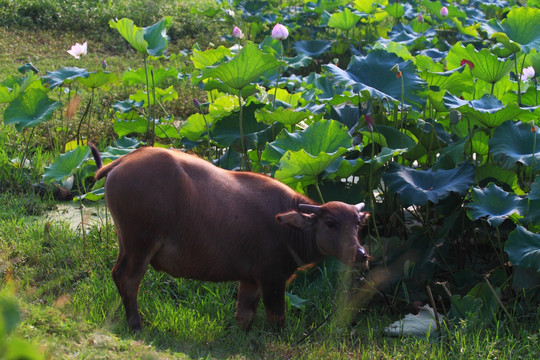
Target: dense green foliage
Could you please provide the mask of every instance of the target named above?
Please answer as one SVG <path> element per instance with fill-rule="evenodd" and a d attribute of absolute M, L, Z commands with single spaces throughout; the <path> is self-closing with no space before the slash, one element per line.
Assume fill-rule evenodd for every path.
<path fill-rule="evenodd" d="M 345 307 L 336 296 L 342 322 L 328 324 L 323 333 L 332 339 L 325 357 L 337 351 L 340 357 L 350 356 L 339 346 L 359 347 L 358 340 L 345 334 L 357 332 L 374 340 L 353 325 L 367 305 L 401 311 L 416 300 L 443 308 L 447 333 L 440 331 L 448 355 L 462 333 L 454 328 L 466 323 L 466 332 L 484 327 L 511 332 L 515 338 L 523 338 L 519 322 L 538 324 L 540 289 L 540 178 L 538 75 L 540 71 L 540 11 L 537 0 L 524 6 L 513 2 L 468 0 L 453 5 L 434 1 L 296 1 L 218 1 L 188 8 L 176 2 L 72 2 L 27 0 L 8 7 L 9 1 L 0 1 L 5 26 L 30 26 L 24 22 L 34 18 L 32 26 L 85 31 L 89 28 L 115 36 L 135 65 L 120 73 L 98 65 L 57 67 L 42 73 L 29 64 L 0 83 L 0 103 L 5 103 L 3 132 L 0 136 L 0 189 L 16 193 L 35 188 L 58 197 L 70 188 L 77 201 L 103 202 L 103 183 L 91 180 L 95 169 L 86 141 L 99 143 L 105 163 L 144 145 L 186 148 L 226 169 L 264 172 L 317 200 L 365 201 L 372 215 L 364 240 L 374 258 L 370 272 L 360 283 L 331 262 L 322 265 L 289 296 L 290 308 L 297 316 L 288 322 L 288 346 L 306 329 L 323 320 L 329 309 L 316 305 L 344 290 L 349 296 Z M 238 335 L 222 318 L 233 312 L 234 286 L 205 285 L 202 296 L 198 286 L 153 272 L 145 278 L 143 298 L 147 312 L 156 316 L 150 327 L 161 333 L 153 338 L 160 343 L 163 332 L 186 341 L 192 336 L 203 344 Z M 84 313 L 84 306 L 93 301 L 98 309 L 84 316 L 90 323 L 118 325 L 119 305 L 113 284 L 104 269 L 111 267 L 116 247 L 109 227 L 99 225 L 82 232 L 72 254 L 61 251 L 47 262 L 65 264 L 45 275 L 58 286 L 75 286 L 72 305 L 75 313 Z M 204 24 L 220 23 L 229 25 L 225 33 L 213 34 L 208 48 L 195 45 L 189 50 L 172 50 L 171 44 L 185 36 L 178 24 L 189 24 L 194 18 L 205 19 L 191 35 L 209 35 Z M 285 24 L 290 35 L 279 41 L 270 36 L 275 23 Z M 23 267 L 16 271 L 23 282 L 42 278 Z M 191 88 L 194 106 L 189 114 L 178 112 L 177 103 L 191 101 Z M 49 134 L 46 145 L 33 141 L 35 134 Z M 246 36 L 238 39 L 229 34 L 235 24 Z M 210 297 L 220 293 L 220 309 L 211 306 Z M 30 257 L 28 249 L 8 242 L 3 251 L 11 246 Z M 51 299 L 66 293 L 67 289 L 54 290 Z M 84 16 L 94 4 L 95 16 Z M 78 17 L 85 19 L 75 26 L 69 23 Z M 45 256 L 53 256 L 49 244 Z M 31 186 L 42 177 L 43 184 Z M 32 211 L 27 201 L 22 208 Z"/>
<path fill-rule="evenodd" d="M 152 24 L 166 15 L 173 15 L 175 23 L 169 34 L 173 40 L 188 38 L 202 38 L 210 36 L 212 27 L 207 23 L 201 22 L 199 17 L 190 13 L 190 7 L 191 1 L 141 0 L 116 0 L 112 1 L 98 0 L 72 1 L 68 0 L 0 0 L 0 26 L 16 29 L 21 28 L 39 30 L 53 30 L 82 33 L 91 38 L 105 38 L 110 46 L 116 46 L 120 44 L 108 29 L 108 24 L 111 19 L 128 17 L 138 24 Z M 196 1 L 203 7 L 211 1 Z"/>

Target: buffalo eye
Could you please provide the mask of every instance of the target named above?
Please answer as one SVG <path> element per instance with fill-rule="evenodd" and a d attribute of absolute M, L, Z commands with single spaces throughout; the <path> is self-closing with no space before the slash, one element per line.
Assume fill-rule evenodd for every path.
<path fill-rule="evenodd" d="M 327 219 L 325 222 L 326 226 L 330 229 L 334 229 L 338 227 L 338 223 L 334 220 L 332 219 Z"/>

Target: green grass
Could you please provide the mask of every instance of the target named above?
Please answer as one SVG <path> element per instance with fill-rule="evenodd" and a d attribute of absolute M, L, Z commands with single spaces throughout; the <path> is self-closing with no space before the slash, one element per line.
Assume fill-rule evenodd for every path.
<path fill-rule="evenodd" d="M 429 340 L 412 338 L 395 339 L 383 336 L 382 329 L 398 318 L 375 301 L 366 307 L 342 306 L 325 323 L 324 318 L 331 313 L 341 291 L 339 277 L 316 268 L 306 276 L 300 276 L 289 286 L 288 291 L 309 301 L 303 310 L 289 306 L 285 328 L 279 332 L 270 328 L 266 322 L 261 304 L 252 332 L 246 334 L 237 327 L 234 318 L 236 287 L 234 283 L 210 283 L 174 278 L 150 269 L 144 277 L 139 296 L 144 328 L 141 333 L 131 333 L 127 328 L 122 305 L 109 273 L 118 252 L 113 228 L 103 221 L 96 222 L 84 237 L 66 223 L 45 220 L 41 217 L 26 215 L 21 197 L 2 195 L 0 199 L 0 214 L 12 213 L 0 217 L 0 261 L 3 269 L 1 282 L 15 285 L 17 298 L 23 313 L 23 319 L 15 334 L 34 343 L 47 358 L 107 358 L 114 359 L 137 358 L 156 359 L 160 358 L 279 359 L 467 359 L 475 358 L 498 359 L 534 359 L 540 356 L 538 324 L 538 314 L 532 314 L 520 322 L 517 336 L 513 335 L 504 317 L 494 324 L 485 324 L 480 328 L 473 322 L 450 323 L 439 340 L 433 333 Z M 324 324 L 304 341 L 298 343 L 320 323 Z M 32 198 L 37 204 L 40 198 Z"/>
<path fill-rule="evenodd" d="M 118 252 L 114 229 L 103 220 L 93 224 L 84 236 L 70 225 L 66 216 L 59 222 L 46 219 L 43 215 L 57 207 L 49 191 L 41 196 L 34 193 L 34 184 L 40 181 L 44 168 L 57 153 L 45 126 L 32 138 L 28 165 L 22 169 L 10 162 L 26 151 L 23 137 L 10 126 L 0 125 L 0 285 L 0 297 L 16 297 L 22 312 L 22 320 L 13 335 L 33 343 L 46 358 L 175 359 L 215 358 L 225 359 L 536 359 L 540 357 L 539 311 L 528 313 L 509 307 L 519 330 L 514 336 L 508 319 L 502 314 L 490 324 L 478 324 L 473 320 L 448 324 L 439 340 L 433 333 L 429 339 L 404 338 L 396 339 L 383 336 L 383 328 L 401 316 L 387 309 L 379 298 L 364 306 L 354 303 L 334 309 L 340 302 L 344 281 L 329 269 L 315 269 L 306 276 L 299 276 L 287 291 L 309 301 L 302 310 L 289 305 L 286 326 L 280 333 L 269 328 L 261 305 L 252 331 L 247 334 L 239 329 L 234 320 L 236 283 L 208 283 L 174 278 L 149 268 L 141 286 L 139 301 L 144 330 L 135 334 L 128 331 L 123 308 L 110 274 Z M 118 35 L 104 27 L 113 13 L 116 17 L 129 16 L 140 26 L 147 26 L 165 15 L 174 15 L 169 53 L 176 53 L 197 43 L 203 48 L 210 43 L 218 44 L 224 25 L 189 14 L 189 5 L 197 2 L 126 0 L 112 1 L 109 9 L 107 1 L 72 2 L 65 0 L 27 0 L 16 2 L 0 0 L 0 67 L 3 78 L 17 74 L 17 67 L 31 61 L 42 73 L 66 66 L 76 66 L 96 71 L 106 59 L 110 71 L 120 74 L 127 69 L 141 67 L 141 60 Z M 175 117 L 182 119 L 195 110 L 190 100 L 203 94 L 186 83 L 177 83 L 180 98 L 173 110 Z M 65 52 L 73 43 L 87 40 L 89 54 L 78 61 Z M 110 136 L 110 125 L 106 117 L 90 125 L 103 137 Z M 104 108 L 122 96 L 120 87 L 102 99 Z M 190 66 L 188 59 L 179 58 L 163 64 L 180 68 Z M 93 16 L 78 16 L 88 9 L 69 7 L 66 2 L 95 8 Z"/>

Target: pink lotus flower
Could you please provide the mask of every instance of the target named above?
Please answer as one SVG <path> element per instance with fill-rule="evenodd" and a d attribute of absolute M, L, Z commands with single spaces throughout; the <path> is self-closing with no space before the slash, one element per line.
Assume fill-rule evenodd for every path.
<path fill-rule="evenodd" d="M 84 42 L 82 45 L 78 43 L 77 43 L 70 48 L 70 50 L 67 50 L 68 53 L 77 59 L 78 59 L 82 56 L 87 54 L 87 42 Z"/>
<path fill-rule="evenodd" d="M 447 7 L 443 6 L 440 11 L 440 15 L 443 17 L 444 17 L 448 16 L 449 12 Z"/>
<path fill-rule="evenodd" d="M 520 75 L 520 80 L 524 82 L 527 81 L 535 76 L 535 71 L 533 67 L 531 66 L 528 67 L 523 69 L 523 73 L 524 74 Z"/>
<path fill-rule="evenodd" d="M 285 26 L 278 23 L 274 27 L 271 35 L 273 39 L 278 40 L 284 40 L 288 37 L 289 33 L 287 28 Z"/>
<path fill-rule="evenodd" d="M 237 38 L 238 39 L 243 39 L 244 37 L 244 35 L 241 29 L 235 26 L 232 32 L 233 37 Z"/>
<path fill-rule="evenodd" d="M 418 15 L 417 19 L 419 23 L 424 23 L 424 18 L 422 14 L 418 14 Z"/>

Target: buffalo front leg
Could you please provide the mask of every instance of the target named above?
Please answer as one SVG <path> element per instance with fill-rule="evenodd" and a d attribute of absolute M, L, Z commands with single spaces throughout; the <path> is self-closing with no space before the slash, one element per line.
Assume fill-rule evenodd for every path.
<path fill-rule="evenodd" d="M 238 286 L 238 291 L 235 316 L 239 326 L 244 330 L 247 331 L 251 329 L 255 316 L 260 296 L 259 286 L 255 282 L 245 281 L 239 281 Z"/>
<path fill-rule="evenodd" d="M 262 288 L 263 303 L 264 303 L 266 315 L 268 321 L 273 327 L 280 328 L 284 327 L 285 321 L 285 281 L 283 282 L 277 282 L 262 284 L 261 288 Z"/>
<path fill-rule="evenodd" d="M 138 308 L 137 297 L 141 281 L 147 269 L 148 261 L 142 256 L 126 256 L 125 252 L 121 251 L 116 263 L 112 270 L 112 276 L 123 302 L 126 314 L 128 326 L 129 326 L 131 330 L 141 330 L 141 322 Z"/>

